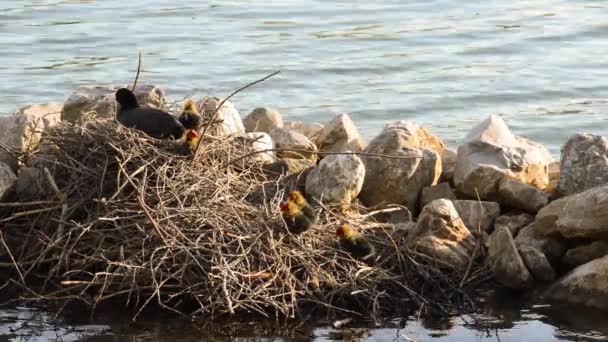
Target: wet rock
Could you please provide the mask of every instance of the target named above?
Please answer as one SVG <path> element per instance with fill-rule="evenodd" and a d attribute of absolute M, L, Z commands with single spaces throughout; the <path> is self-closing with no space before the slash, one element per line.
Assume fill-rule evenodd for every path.
<path fill-rule="evenodd" d="M 443 199 L 456 200 L 456 196 L 453 191 L 448 182 L 443 182 L 445 183 L 441 183 L 423 188 L 420 201 L 420 207 L 424 207 L 429 203 L 436 199 Z"/>
<path fill-rule="evenodd" d="M 247 132 L 263 132 L 268 133 L 274 129 L 283 127 L 283 121 L 280 113 L 272 109 L 264 107 L 258 107 L 253 110 L 243 121 L 244 127 Z"/>
<path fill-rule="evenodd" d="M 488 263 L 497 280 L 503 285 L 510 288 L 517 289 L 528 288 L 532 283 L 532 277 L 519 254 L 509 229 L 503 227 L 495 230 L 490 236 L 488 244 Z"/>
<path fill-rule="evenodd" d="M 407 130 L 400 126 L 387 125 L 380 135 L 371 141 L 364 152 L 378 154 L 403 157 L 408 159 L 389 158 L 364 155 L 360 156 L 366 167 L 366 176 L 360 198 L 366 205 L 371 206 L 394 203 L 406 206 L 413 213 L 417 212 L 418 200 L 421 192 L 424 187 L 436 184 L 441 173 L 441 161 L 438 153 L 427 148 L 419 149 L 408 147 L 418 140 L 410 134 Z"/>
<path fill-rule="evenodd" d="M 562 259 L 562 264 L 572 268 L 577 267 L 584 264 L 596 259 L 600 258 L 608 254 L 608 241 L 604 240 L 596 241 L 591 243 L 579 246 L 568 250 L 565 254 Z"/>
<path fill-rule="evenodd" d="M 121 86 L 81 86 L 72 93 L 65 102 L 61 114 L 61 120 L 71 122 L 77 122 L 81 120 L 83 115 L 87 113 L 93 112 L 98 116 L 113 116 L 116 110 L 115 93 Z M 148 106 L 160 108 L 164 106 L 165 102 L 164 92 L 159 88 L 153 85 L 143 85 L 136 87 L 134 92 L 140 104 Z"/>
<path fill-rule="evenodd" d="M 42 105 L 35 105 L 24 107 L 20 109 L 12 115 L 8 116 L 0 116 L 0 144 L 8 148 L 13 152 L 17 154 L 27 154 L 32 151 L 37 147 L 41 137 L 41 133 L 57 125 L 60 121 L 61 105 L 53 103 Z M 0 161 L 6 163 L 15 171 L 18 169 L 18 161 L 14 156 L 0 148 Z"/>
<path fill-rule="evenodd" d="M 568 196 L 554 201 L 539 211 L 536 217 L 536 224 L 540 232 L 545 235 L 554 235 L 558 234 L 568 239 L 579 238 L 601 239 L 608 237 L 608 185 L 587 190 L 583 192 Z"/>
<path fill-rule="evenodd" d="M 274 144 L 272 138 L 267 133 L 259 132 L 252 132 L 244 134 L 240 137 L 244 145 L 250 149 L 250 152 L 259 151 L 270 150 L 274 149 Z M 263 163 L 271 163 L 276 160 L 274 151 L 270 152 L 266 152 L 257 154 L 251 156 L 249 160 L 251 160 Z"/>
<path fill-rule="evenodd" d="M 264 168 L 270 175 L 287 175 L 301 172 L 305 170 L 310 168 L 315 167 L 315 163 L 308 159 L 302 159 L 284 158 L 286 159 L 281 159 L 269 164 L 265 165 Z"/>
<path fill-rule="evenodd" d="M 283 127 L 283 128 L 291 130 L 301 134 L 312 140 L 314 140 L 319 133 L 324 127 L 324 125 L 319 123 L 311 123 L 295 121 L 285 121 Z"/>
<path fill-rule="evenodd" d="M 526 212 L 534 214 L 548 204 L 548 195 L 544 192 L 536 188 L 522 182 L 506 178 L 504 178 L 499 182 L 498 189 L 498 199 L 502 205 L 509 207 L 522 210 Z"/>
<path fill-rule="evenodd" d="M 556 191 L 562 195 L 571 195 L 577 193 L 599 186 L 608 184 L 608 140 L 606 137 L 589 134 L 576 134 L 570 137 L 562 148 L 560 169 L 561 173 Z"/>
<path fill-rule="evenodd" d="M 317 157 L 317 149 L 316 145 L 303 135 L 293 131 L 283 128 L 276 128 L 269 133 L 275 143 L 276 149 L 290 149 L 303 150 L 299 152 L 291 151 L 277 151 L 277 157 L 282 158 L 309 159 L 316 163 Z"/>
<path fill-rule="evenodd" d="M 573 304 L 580 304 L 605 310 L 608 310 L 608 279 L 608 255 L 599 259 L 594 260 L 578 267 L 560 279 L 545 292 L 545 296 L 556 301 Z"/>
<path fill-rule="evenodd" d="M 522 228 L 528 225 L 534 221 L 534 217 L 532 215 L 524 213 L 518 214 L 510 214 L 499 216 L 494 222 L 494 228 L 505 227 L 509 229 L 512 235 L 512 236 L 516 237 Z"/>
<path fill-rule="evenodd" d="M 472 129 L 468 134 L 463 145 L 458 147 L 456 164 L 454 174 L 454 182 L 457 189 L 466 195 L 477 197 L 478 192 L 480 199 L 496 199 L 498 193 L 500 181 L 506 178 L 511 178 L 530 185 L 542 190 L 548 185 L 548 166 L 553 160 L 544 146 L 524 138 L 514 136 L 501 118 L 495 115 L 491 116 Z"/>
<path fill-rule="evenodd" d="M 566 248 L 565 240 L 555 237 L 550 237 L 543 235 L 541 231 L 539 230 L 536 222 L 534 222 L 529 225 L 521 229 L 515 240 L 516 244 L 519 246 L 525 245 L 534 247 L 543 253 L 552 264 L 555 264 L 562 256 Z"/>
<path fill-rule="evenodd" d="M 453 149 L 445 148 L 442 155 L 442 171 L 441 180 L 453 184 L 454 172 L 456 162 L 457 154 Z"/>
<path fill-rule="evenodd" d="M 358 131 L 355 125 L 347 114 L 341 114 L 337 115 L 321 129 L 314 140 L 315 143 L 321 152 L 343 152 L 345 151 L 360 152 L 365 148 L 365 144 Z"/>
<path fill-rule="evenodd" d="M 307 196 L 319 199 L 326 203 L 350 203 L 359 193 L 362 187 L 365 176 L 365 168 L 361 160 L 355 155 L 330 155 L 325 158 L 311 171 L 306 180 L 305 187 Z"/>
<path fill-rule="evenodd" d="M 466 200 L 457 200 L 453 202 L 455 207 L 466 227 L 475 234 L 478 230 L 479 226 L 483 232 L 484 231 L 489 232 L 491 229 L 495 220 L 500 214 L 500 207 L 498 203 L 486 201 Z"/>
<path fill-rule="evenodd" d="M 213 135 L 227 135 L 245 133 L 245 129 L 239 113 L 235 107 L 230 101 L 226 101 L 215 115 L 214 123 L 212 127 L 214 128 L 208 131 Z M 196 103 L 202 115 L 204 124 L 205 123 L 210 121 L 214 112 L 222 101 L 222 99 L 217 97 L 205 97 Z"/>
<path fill-rule="evenodd" d="M 458 270 L 465 270 L 467 267 L 476 244 L 476 240 L 461 220 L 452 202 L 446 199 L 439 199 L 430 203 L 424 207 L 419 217 L 415 227 L 409 234 L 408 238 L 415 243 L 415 247 L 419 252 L 436 259 L 441 265 L 451 267 Z"/>
<path fill-rule="evenodd" d="M 545 282 L 552 281 L 555 277 L 555 272 L 547 259 L 543 253 L 537 249 L 531 246 L 526 245 L 522 245 L 517 247 L 518 252 L 527 268 L 532 275 L 534 279 Z"/>
<path fill-rule="evenodd" d="M 0 161 L 0 199 L 1 199 L 13 190 L 16 182 L 17 178 L 15 174 L 12 170 L 10 166 Z"/>

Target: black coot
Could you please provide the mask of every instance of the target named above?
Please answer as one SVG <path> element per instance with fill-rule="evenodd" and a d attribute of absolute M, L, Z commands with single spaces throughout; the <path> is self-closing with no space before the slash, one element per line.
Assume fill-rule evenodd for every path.
<path fill-rule="evenodd" d="M 127 127 L 139 130 L 154 138 L 161 139 L 167 139 L 172 138 L 177 140 L 183 136 L 185 130 L 182 124 L 172 115 L 160 109 L 145 107 L 140 107 L 136 98 L 132 91 L 125 88 L 121 88 L 115 94 L 116 100 L 120 106 L 117 110 L 116 118 L 118 122 Z"/>

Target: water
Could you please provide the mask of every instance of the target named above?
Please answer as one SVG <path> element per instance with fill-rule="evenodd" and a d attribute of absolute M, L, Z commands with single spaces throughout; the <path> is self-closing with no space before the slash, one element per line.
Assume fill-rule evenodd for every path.
<path fill-rule="evenodd" d="M 0 115 L 9 114 L 22 105 L 64 100 L 79 85 L 131 83 L 136 69 L 137 49 L 143 50 L 144 69 L 140 81 L 162 86 L 173 101 L 189 95 L 225 95 L 244 84 L 279 69 L 282 74 L 235 97 L 234 102 L 244 115 L 257 106 L 276 107 L 287 119 L 325 122 L 336 113 L 349 112 L 366 138 L 371 139 L 388 120 L 412 120 L 431 129 L 449 145 L 455 147 L 470 127 L 492 113 L 501 114 L 516 133 L 544 143 L 558 157 L 560 145 L 575 132 L 605 133 L 608 122 L 608 58 L 608 3 L 594 0 L 512 1 L 489 0 L 481 2 L 444 1 L 244 0 L 219 1 L 181 0 L 17 0 L 0 2 L 0 80 Z M 579 314 L 548 312 L 546 307 L 530 305 L 490 311 L 479 317 L 455 318 L 446 326 L 440 327 L 411 318 L 403 329 L 386 324 L 373 330 L 367 340 L 500 341 L 607 340 L 608 332 L 603 314 Z M 156 320 L 125 327 L 122 319 L 110 318 L 93 323 L 51 319 L 44 311 L 28 308 L 4 308 L 0 310 L 0 340 L 24 340 L 159 341 L 201 337 L 201 332 L 174 322 Z M 337 338 L 336 331 L 319 321 L 308 328 L 316 342 Z M 290 333 L 271 329 L 245 333 L 241 341 L 257 336 L 269 340 L 286 339 Z M 482 325 L 465 323 L 473 318 L 486 322 Z M 224 341 L 227 337 L 207 336 Z"/>
<path fill-rule="evenodd" d="M 372 138 L 387 121 L 402 119 L 415 121 L 430 128 L 451 146 L 455 146 L 472 125 L 492 113 L 502 114 L 516 133 L 547 144 L 553 154 L 558 157 L 560 145 L 574 132 L 603 133 L 608 127 L 608 82 L 608 29 L 607 2 L 594 0 L 510 1 L 490 0 L 481 2 L 380 0 L 376 1 L 250 0 L 212 1 L 184 0 L 178 2 L 166 0 L 16 0 L 0 2 L 0 39 L 3 43 L 0 58 L 0 113 L 10 113 L 19 106 L 49 101 L 63 101 L 76 86 L 89 84 L 130 83 L 134 75 L 138 48 L 143 51 L 144 69 L 141 81 L 163 86 L 171 100 L 189 95 L 225 95 L 242 85 L 276 70 L 283 71 L 279 76 L 236 97 L 234 101 L 243 115 L 256 106 L 275 106 L 288 120 L 327 121 L 334 113 L 349 112 L 366 138 Z"/>

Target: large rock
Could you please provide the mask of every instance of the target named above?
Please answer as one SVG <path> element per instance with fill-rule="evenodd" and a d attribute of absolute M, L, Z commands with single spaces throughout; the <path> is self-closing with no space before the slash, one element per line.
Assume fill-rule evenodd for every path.
<path fill-rule="evenodd" d="M 115 92 L 123 86 L 81 86 L 72 93 L 65 102 L 61 114 L 61 121 L 77 122 L 81 120 L 84 114 L 89 113 L 94 113 L 98 116 L 109 116 L 114 115 L 116 109 Z M 135 94 L 140 104 L 148 106 L 160 108 L 164 106 L 165 102 L 164 92 L 159 88 L 153 85 L 143 85 L 135 87 Z"/>
<path fill-rule="evenodd" d="M 416 250 L 437 260 L 439 265 L 446 266 L 463 271 L 467 268 L 476 245 L 476 240 L 461 220 L 452 202 L 446 199 L 439 199 L 430 203 L 424 207 L 419 217 L 415 227 L 408 235 L 409 240 L 415 242 L 415 246 Z"/>
<path fill-rule="evenodd" d="M 283 128 L 276 128 L 269 133 L 273 140 L 277 149 L 287 149 L 302 150 L 300 151 L 277 151 L 277 157 L 282 158 L 309 159 L 313 161 L 313 162 L 317 160 L 317 156 L 316 152 L 318 151 L 316 145 L 305 136 L 296 132 Z"/>
<path fill-rule="evenodd" d="M 15 174 L 10 167 L 10 166 L 0 161 L 0 199 L 1 199 L 10 192 L 13 188 L 17 179 Z"/>
<path fill-rule="evenodd" d="M 272 138 L 267 133 L 259 132 L 249 132 L 251 133 L 246 133 L 239 137 L 242 141 L 245 146 L 252 152 L 257 152 L 266 150 L 270 150 L 274 149 L 274 144 Z M 250 161 L 251 160 L 263 163 L 271 163 L 276 160 L 274 150 L 266 152 L 255 154 L 250 157 Z"/>
<path fill-rule="evenodd" d="M 214 128 L 209 131 L 212 135 L 227 135 L 245 133 L 245 129 L 239 113 L 235 107 L 230 101 L 226 101 L 216 113 L 212 127 Z M 217 97 L 205 97 L 196 103 L 201 113 L 202 113 L 203 121 L 208 122 L 222 101 L 222 99 Z"/>
<path fill-rule="evenodd" d="M 534 217 L 532 215 L 524 213 L 517 214 L 508 214 L 500 216 L 494 221 L 494 229 L 503 226 L 509 229 L 513 237 L 516 237 L 521 229 L 534 221 Z"/>
<path fill-rule="evenodd" d="M 406 159 L 389 158 L 380 156 L 361 155 L 361 158 L 366 167 L 366 176 L 360 198 L 366 205 L 371 206 L 386 204 L 401 204 L 407 206 L 413 213 L 417 212 L 417 206 L 420 193 L 424 187 L 436 184 L 441 174 L 441 160 L 439 154 L 433 150 L 424 148 L 420 149 L 409 147 L 413 145 L 421 147 L 422 143 L 417 137 L 400 125 L 387 125 L 380 135 L 371 141 L 364 152 L 369 153 L 401 157 Z"/>
<path fill-rule="evenodd" d="M 420 207 L 422 208 L 434 200 L 439 199 L 448 199 L 453 201 L 456 200 L 456 196 L 450 186 L 448 182 L 444 182 L 436 185 L 428 186 L 423 188 L 420 201 Z"/>
<path fill-rule="evenodd" d="M 522 245 L 517 247 L 519 254 L 530 273 L 532 274 L 533 278 L 539 281 L 547 282 L 553 280 L 555 277 L 555 272 L 544 254 L 540 251 L 534 247 L 526 245 Z"/>
<path fill-rule="evenodd" d="M 601 239 L 608 238 L 608 185 L 590 189 L 583 192 L 568 196 L 554 201 L 539 211 L 536 217 L 536 223 L 540 232 L 545 235 L 560 235 L 568 239 L 579 238 Z"/>
<path fill-rule="evenodd" d="M 285 121 L 283 127 L 283 128 L 291 130 L 301 134 L 305 136 L 309 139 L 314 140 L 316 137 L 324 127 L 324 125 L 319 123 L 312 123 L 296 121 Z"/>
<path fill-rule="evenodd" d="M 595 241 L 591 243 L 579 246 L 568 250 L 565 254 L 562 259 L 562 264 L 572 268 L 577 267 L 584 264 L 596 259 L 600 258 L 608 254 L 608 241 L 601 240 L 599 241 Z"/>
<path fill-rule="evenodd" d="M 330 155 L 322 160 L 310 173 L 307 177 L 305 185 L 306 193 L 308 196 L 319 199 L 326 203 L 350 203 L 359 193 L 362 187 L 365 176 L 365 168 L 361 160 L 355 155 Z"/>
<path fill-rule="evenodd" d="M 355 125 L 347 114 L 338 114 L 328 123 L 324 127 L 318 134 L 314 140 L 314 141 L 321 152 L 343 152 L 345 151 L 360 152 L 365 148 L 365 144 L 358 131 Z"/>
<path fill-rule="evenodd" d="M 272 109 L 264 107 L 258 107 L 253 110 L 243 121 L 244 127 L 247 132 L 263 132 L 268 133 L 274 129 L 283 127 L 283 121 L 280 113 Z"/>
<path fill-rule="evenodd" d="M 608 138 L 601 136 L 589 134 L 576 134 L 571 136 L 562 148 L 561 155 L 560 176 L 557 188 L 557 192 L 562 195 L 569 195 L 577 193 L 599 186 L 608 184 Z"/>
<path fill-rule="evenodd" d="M 38 145 L 42 132 L 56 126 L 60 121 L 60 115 L 62 107 L 60 104 L 50 103 L 51 104 L 27 106 L 20 109 L 12 115 L 8 116 L 0 116 L 0 144 L 5 147 L 11 150 L 12 154 L 0 148 L 0 161 L 8 164 L 15 172 L 18 167 L 18 161 L 15 155 L 27 154 L 35 149 Z"/>
<path fill-rule="evenodd" d="M 465 138 L 465 143 L 458 147 L 456 164 L 454 174 L 454 183 L 458 190 L 465 194 L 475 198 L 478 194 L 481 199 L 499 200 L 498 196 L 499 182 L 505 178 L 511 178 L 533 186 L 542 190 L 548 185 L 548 166 L 553 160 L 546 148 L 539 144 L 524 138 L 514 136 L 501 118 L 495 115 L 491 116 L 472 129 Z"/>
<path fill-rule="evenodd" d="M 542 208 L 548 204 L 548 195 L 544 192 L 536 188 L 522 182 L 506 178 L 504 178 L 499 182 L 498 189 L 498 199 L 504 206 L 519 209 L 529 213 L 535 214 Z"/>
<path fill-rule="evenodd" d="M 509 229 L 502 227 L 495 230 L 490 236 L 488 244 L 488 263 L 497 280 L 504 286 L 515 289 L 520 289 L 529 287 L 532 283 L 532 277 L 519 254 Z"/>
<path fill-rule="evenodd" d="M 521 229 L 515 240 L 516 244 L 519 246 L 525 245 L 534 247 L 543 253 L 552 264 L 556 264 L 566 250 L 566 244 L 562 239 L 555 237 L 544 236 L 538 228 L 537 223 L 534 222 L 529 225 Z"/>
<path fill-rule="evenodd" d="M 480 227 L 482 231 L 489 232 L 491 229 L 495 220 L 500 214 L 500 207 L 498 203 L 486 201 L 466 200 L 457 200 L 453 202 L 455 208 L 468 229 L 475 234 Z"/>
<path fill-rule="evenodd" d="M 456 163 L 457 153 L 453 149 L 445 148 L 442 155 L 442 171 L 441 180 L 453 184 L 454 172 Z"/>
<path fill-rule="evenodd" d="M 578 267 L 560 279 L 545 292 L 545 296 L 551 299 L 566 303 L 576 304 L 580 304 L 605 310 L 608 310 L 608 279 L 608 256 L 597 259 Z"/>
<path fill-rule="evenodd" d="M 443 156 L 445 150 L 445 146 L 441 139 L 431 133 L 425 128 L 421 127 L 414 123 L 405 121 L 398 121 L 396 122 L 385 124 L 382 134 L 385 135 L 391 133 L 395 135 L 400 139 L 399 144 L 406 147 L 418 149 L 423 149 L 423 148 L 432 150 L 436 152 L 441 156 Z"/>
<path fill-rule="evenodd" d="M 315 167 L 316 164 L 312 161 L 308 159 L 302 159 L 284 158 L 271 163 L 264 166 L 264 170 L 270 175 L 273 176 L 288 175 L 292 174 L 299 173 L 307 169 Z"/>

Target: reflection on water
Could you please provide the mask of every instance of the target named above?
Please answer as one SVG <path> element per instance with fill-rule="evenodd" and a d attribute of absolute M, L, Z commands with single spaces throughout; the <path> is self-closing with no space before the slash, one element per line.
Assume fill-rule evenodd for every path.
<path fill-rule="evenodd" d="M 553 341 L 557 340 L 576 341 L 608 341 L 608 320 L 605 313 L 584 309 L 556 307 L 546 304 L 528 304 L 509 292 L 490 296 L 479 313 L 441 319 L 424 317 L 413 317 L 384 321 L 376 324 L 360 322 L 338 329 L 333 328 L 330 322 L 320 320 L 308 322 L 294 322 L 287 325 L 278 325 L 272 322 L 235 322 L 222 324 L 171 318 L 162 316 L 148 317 L 132 324 L 128 316 L 120 317 L 121 313 L 100 314 L 91 322 L 87 315 L 68 313 L 57 321 L 44 311 L 26 307 L 0 308 L 0 341 L 171 341 L 330 341 L 334 340 L 355 341 L 445 341 L 454 342 L 477 341 Z"/>
<path fill-rule="evenodd" d="M 129 83 L 133 78 L 138 48 L 144 51 L 143 81 L 163 86 L 172 100 L 191 94 L 221 96 L 252 80 L 278 69 L 283 70 L 279 76 L 236 97 L 234 102 L 244 115 L 256 106 L 265 105 L 277 108 L 290 120 L 324 121 L 337 112 L 350 112 L 365 137 L 372 138 L 388 120 L 407 119 L 428 126 L 451 146 L 455 146 L 472 125 L 491 113 L 502 114 L 517 133 L 547 144 L 555 156 L 567 137 L 576 132 L 605 132 L 607 125 L 608 71 L 608 27 L 607 4 L 593 0 L 493 1 L 469 2 L 440 0 L 426 1 L 343 1 L 291 0 L 287 1 L 237 0 L 185 0 L 177 2 L 168 0 L 18 0 L 0 2 L 0 38 L 3 43 L 0 58 L 0 116 L 26 104 L 63 100 L 77 86 L 87 84 Z"/>

